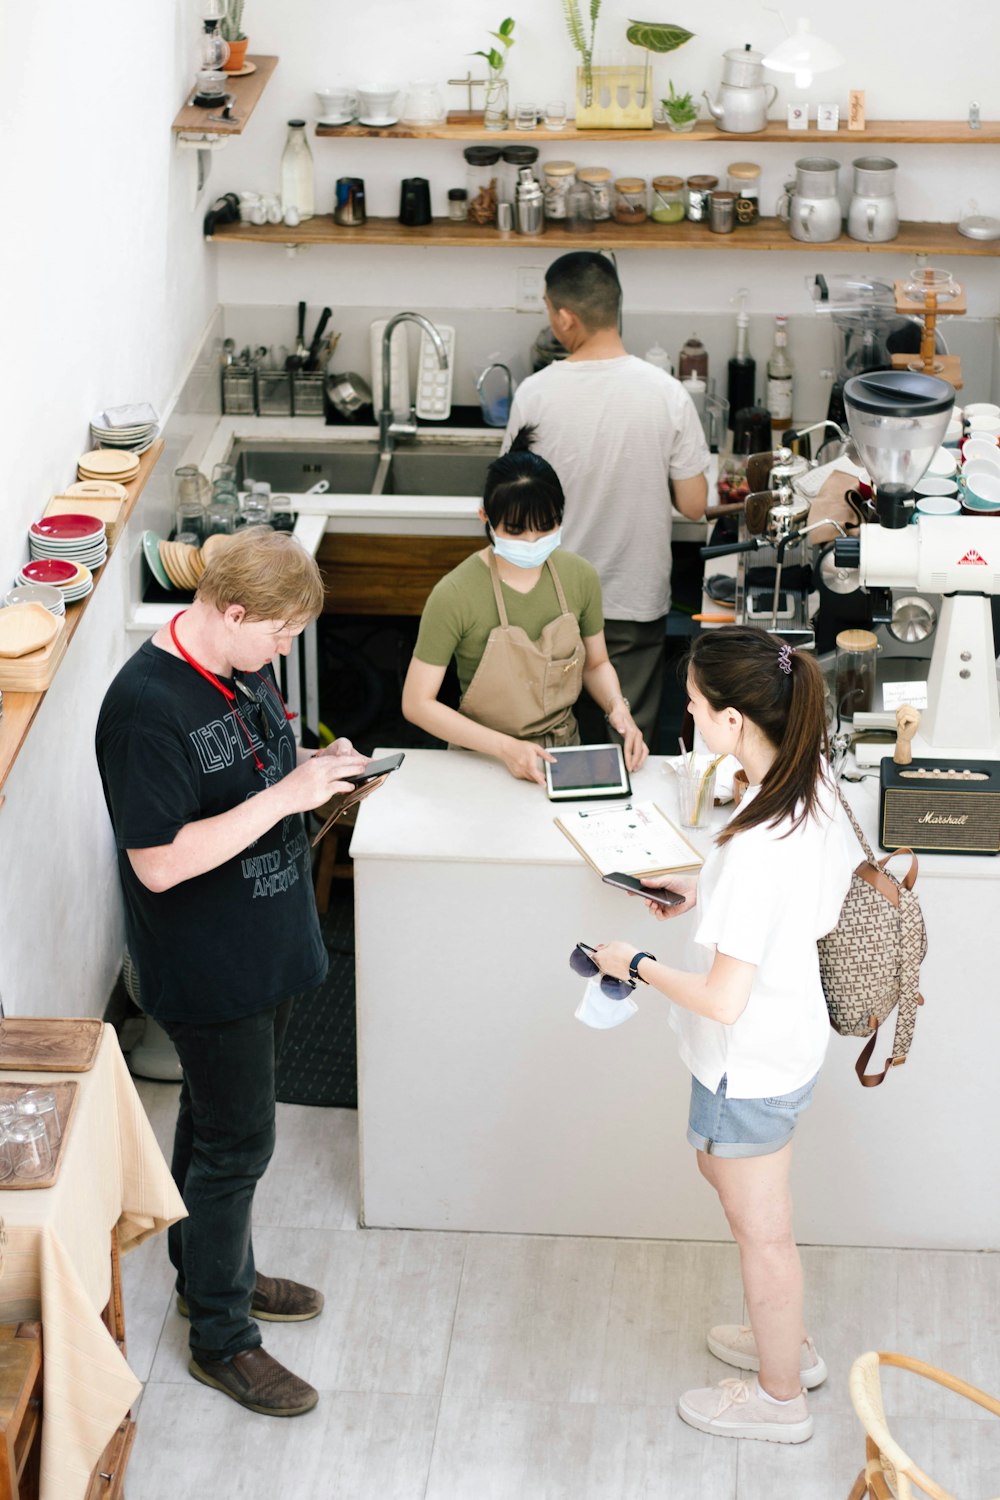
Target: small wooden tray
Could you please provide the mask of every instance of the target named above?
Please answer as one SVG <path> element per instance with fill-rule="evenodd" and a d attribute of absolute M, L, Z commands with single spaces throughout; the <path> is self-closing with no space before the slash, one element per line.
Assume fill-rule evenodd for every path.
<path fill-rule="evenodd" d="M 47 689 L 66 651 L 70 637 L 65 627 L 64 616 L 56 619 L 58 629 L 49 644 L 42 649 L 15 659 L 0 659 L 0 691 L 38 693 Z"/>
<path fill-rule="evenodd" d="M 32 602 L 23 602 L 0 611 L 0 658 L 7 660 L 17 660 L 29 654 L 41 651 L 50 644 L 60 628 L 60 621 L 45 606 Z"/>
<path fill-rule="evenodd" d="M 93 1065 L 103 1032 L 103 1022 L 95 1018 L 15 1018 L 5 1018 L 0 1043 L 0 1070 L 71 1072 L 87 1072 Z M 0 1087 L 7 1088 L 7 1083 L 0 1083 Z"/>
<path fill-rule="evenodd" d="M 65 1146 L 75 1113 L 80 1086 L 74 1081 L 61 1081 L 47 1085 L 55 1097 L 61 1130 L 61 1135 L 50 1174 L 40 1178 L 27 1178 L 14 1175 L 0 1183 L 0 1190 L 31 1190 L 44 1189 L 53 1186 L 58 1177 Z M 0 1103 L 14 1103 L 26 1092 L 39 1086 L 35 1081 L 0 1081 Z"/>
<path fill-rule="evenodd" d="M 934 372 L 937 377 L 953 385 L 956 390 L 962 389 L 961 356 L 935 353 L 934 364 L 941 366 L 940 370 Z M 910 369 L 912 365 L 919 362 L 919 353 L 914 352 L 905 354 L 895 354 L 891 356 L 893 369 Z"/>

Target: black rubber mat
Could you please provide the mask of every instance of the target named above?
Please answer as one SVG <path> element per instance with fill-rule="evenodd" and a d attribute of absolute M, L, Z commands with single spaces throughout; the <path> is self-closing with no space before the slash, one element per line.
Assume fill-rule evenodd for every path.
<path fill-rule="evenodd" d="M 327 915 L 321 917 L 322 932 L 330 957 L 329 973 L 322 987 L 311 996 L 297 1001 L 292 1013 L 277 1071 L 276 1094 L 279 1102 L 328 1107 L 357 1108 L 357 1062 L 355 1001 L 353 881 L 334 881 Z"/>

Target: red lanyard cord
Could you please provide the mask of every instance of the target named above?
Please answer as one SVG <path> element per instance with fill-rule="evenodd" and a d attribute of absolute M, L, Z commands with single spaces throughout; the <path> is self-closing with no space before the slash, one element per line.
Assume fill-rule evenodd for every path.
<path fill-rule="evenodd" d="M 256 770 L 262 774 L 266 774 L 265 767 L 256 750 L 253 738 L 236 706 L 236 694 L 223 684 L 216 675 L 211 672 L 186 651 L 179 641 L 176 631 L 176 623 L 187 611 L 181 611 L 171 619 L 169 629 L 172 641 L 182 658 L 219 692 L 230 705 L 233 714 L 243 732 L 253 757 Z M 273 690 L 280 701 L 280 694 Z"/>

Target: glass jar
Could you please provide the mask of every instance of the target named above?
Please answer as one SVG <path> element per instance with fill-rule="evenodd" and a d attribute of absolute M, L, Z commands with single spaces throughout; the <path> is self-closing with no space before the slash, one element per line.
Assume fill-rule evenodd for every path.
<path fill-rule="evenodd" d="M 729 233 L 735 229 L 735 209 L 736 195 L 728 190 L 713 190 L 708 197 L 709 212 L 708 223 L 709 229 L 716 233 Z"/>
<path fill-rule="evenodd" d="M 575 180 L 576 172 L 575 162 L 562 160 L 545 162 L 543 169 L 545 179 L 544 188 L 544 212 L 547 219 L 566 220 L 566 200 L 570 187 Z"/>
<path fill-rule="evenodd" d="M 575 181 L 566 195 L 566 228 L 568 232 L 583 233 L 590 232 L 593 224 L 592 207 L 592 195 L 585 184 Z"/>
<path fill-rule="evenodd" d="M 657 223 L 672 224 L 682 221 L 685 216 L 685 186 L 683 178 L 674 176 L 665 175 L 652 178 L 652 205 L 650 217 Z"/>
<path fill-rule="evenodd" d="M 645 179 L 634 177 L 623 177 L 615 180 L 615 196 L 613 214 L 615 221 L 620 224 L 632 226 L 645 222 L 647 215 L 647 188 Z"/>
<path fill-rule="evenodd" d="M 448 191 L 448 218 L 454 222 L 465 222 L 468 217 L 468 194 L 466 188 L 453 188 Z"/>
<path fill-rule="evenodd" d="M 493 147 L 477 145 L 465 148 L 463 153 L 467 166 L 467 217 L 473 223 L 479 225 L 496 224 L 498 164 L 500 160 L 500 151 Z"/>
<path fill-rule="evenodd" d="M 835 696 L 839 721 L 852 721 L 856 712 L 871 712 L 874 701 L 878 644 L 876 635 L 872 631 L 853 629 L 840 632 L 836 637 Z"/>
<path fill-rule="evenodd" d="M 681 348 L 678 357 L 677 378 L 683 382 L 693 377 L 707 382 L 708 374 L 708 351 L 702 341 L 695 335 L 691 335 Z"/>
<path fill-rule="evenodd" d="M 585 185 L 591 197 L 591 217 L 593 221 L 598 222 L 610 220 L 612 215 L 611 170 L 604 167 L 583 167 L 577 173 L 577 181 Z"/>
<path fill-rule="evenodd" d="M 314 212 L 314 174 L 312 154 L 306 136 L 306 121 L 299 119 L 288 120 L 288 134 L 281 160 L 281 196 L 283 213 L 287 213 L 290 207 L 297 210 L 299 221 L 304 222 L 312 217 Z"/>
<path fill-rule="evenodd" d="M 759 203 L 761 167 L 753 162 L 734 162 L 729 165 L 727 183 L 728 190 L 736 194 L 735 209 L 736 223 L 741 226 L 754 224 L 758 222 L 760 215 Z"/>
<path fill-rule="evenodd" d="M 16 1119 L 14 1124 L 7 1133 L 15 1175 L 27 1179 L 39 1179 L 49 1175 L 53 1162 L 53 1155 L 44 1123 L 38 1119 L 21 1118 Z"/>
<path fill-rule="evenodd" d="M 688 177 L 686 183 L 687 217 L 691 221 L 706 222 L 708 218 L 708 194 L 718 187 L 718 178 L 711 175 L 696 175 Z"/>
<path fill-rule="evenodd" d="M 516 203 L 516 191 L 520 170 L 525 167 L 534 168 L 539 154 L 539 148 L 525 145 L 505 147 L 502 151 L 497 183 L 498 202 L 506 202 L 512 204 Z"/>

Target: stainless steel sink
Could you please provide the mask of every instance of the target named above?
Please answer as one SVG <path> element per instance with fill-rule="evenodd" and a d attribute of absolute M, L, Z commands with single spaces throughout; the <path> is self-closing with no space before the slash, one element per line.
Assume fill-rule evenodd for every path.
<path fill-rule="evenodd" d="M 327 480 L 331 494 L 371 494 L 380 478 L 378 447 L 376 440 L 333 441 L 297 446 L 237 439 L 229 459 L 237 466 L 237 481 L 242 489 L 252 480 L 267 481 L 275 493 L 300 494 L 322 480 Z M 401 496 L 482 496 L 487 465 L 499 454 L 500 434 L 467 439 L 432 436 L 396 446 L 378 493 Z"/>

